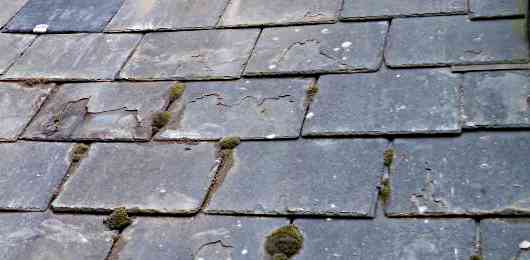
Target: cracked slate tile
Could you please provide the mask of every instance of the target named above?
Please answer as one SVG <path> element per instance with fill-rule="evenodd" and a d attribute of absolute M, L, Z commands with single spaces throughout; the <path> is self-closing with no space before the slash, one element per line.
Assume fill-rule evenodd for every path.
<path fill-rule="evenodd" d="M 15 143 L 4 143 L 0 144 L 0 188 L 0 209 L 32 211 L 45 210 L 48 206 L 53 194 L 60 184 L 63 178 L 67 173 L 70 163 L 70 156 L 71 144 L 61 143 L 51 143 L 17 142 Z"/>
<path fill-rule="evenodd" d="M 61 85 L 43 107 L 37 116 L 28 127 L 23 135 L 24 139 L 47 140 L 124 140 L 128 141 L 141 140 L 148 141 L 152 135 L 152 120 L 155 113 L 165 110 L 170 101 L 170 90 L 174 83 L 167 82 L 126 83 L 108 82 L 100 83 L 85 83 Z"/>
<path fill-rule="evenodd" d="M 387 204 L 386 213 L 391 216 L 450 215 L 530 215 L 530 209 L 530 176 L 528 172 L 530 165 L 528 158 L 530 151 L 530 132 L 470 132 L 457 137 L 398 139 L 393 142 L 396 155 L 390 176 L 390 180 L 392 192 Z"/>
<path fill-rule="evenodd" d="M 286 219 L 276 218 L 217 216 L 198 215 L 192 218 L 138 218 L 134 224 L 127 228 L 117 243 L 118 250 L 114 250 L 112 257 L 131 260 L 152 259 L 166 260 L 181 259 L 230 259 L 234 260 L 253 259 L 268 259 L 264 249 L 265 238 L 274 230 L 289 223 Z"/>
<path fill-rule="evenodd" d="M 120 207 L 125 207 L 133 212 L 152 213 L 180 213 L 187 214 L 197 212 L 202 204 L 219 163 L 216 159 L 216 150 L 213 144 L 184 145 L 151 143 L 147 144 L 97 143 L 91 146 L 88 157 L 82 160 L 76 171 L 63 186 L 63 190 L 52 204 L 55 210 L 64 211 L 84 211 L 89 212 L 108 211 Z"/>
<path fill-rule="evenodd" d="M 235 149 L 233 167 L 227 171 L 225 180 L 213 197 L 206 210 L 209 214 L 226 213 L 270 215 L 318 215 L 339 216 L 372 217 L 377 199 L 377 186 L 383 171 L 382 156 L 388 142 L 382 139 L 328 140 L 313 140 L 270 142 L 244 142 Z"/>
<path fill-rule="evenodd" d="M 25 5 L 28 0 L 10 0 L 8 1 L 3 1 L 2 3 L 2 7 L 0 10 L 0 28 L 1 28 L 13 18 L 21 8 Z"/>
<path fill-rule="evenodd" d="M 188 83 L 185 94 L 173 104 L 170 109 L 175 119 L 158 134 L 157 139 L 164 140 L 188 139 L 203 140 L 215 140 L 227 136 L 237 136 L 244 139 L 258 139 L 297 138 L 300 132 L 306 107 L 305 100 L 307 90 L 313 83 L 313 79 L 246 79 L 248 80 L 213 82 L 204 82 Z"/>
<path fill-rule="evenodd" d="M 229 29 L 225 30 L 211 30 L 153 33 L 146 35 L 132 57 L 120 74 L 121 78 L 139 80 L 164 79 L 196 80 L 207 79 L 224 79 L 239 78 L 256 40 L 259 34 L 259 29 Z"/>
<path fill-rule="evenodd" d="M 530 127 L 530 71 L 525 70 L 515 71 L 498 71 L 476 72 L 466 73 L 463 87 L 464 103 L 464 123 L 466 127 L 493 127 L 497 128 L 508 127 Z"/>
<path fill-rule="evenodd" d="M 110 80 L 114 79 L 120 69 L 142 36 L 134 34 L 65 34 L 61 35 L 50 35 L 40 36 L 26 51 L 17 61 L 3 78 L 6 79 L 19 79 L 42 78 L 60 81 L 77 80 Z"/>
<path fill-rule="evenodd" d="M 451 73 L 449 69 L 388 70 L 383 68 L 377 73 L 361 73 L 346 75 L 331 75 L 323 76 L 318 80 L 319 91 L 314 98 L 305 121 L 303 134 L 307 136 L 312 135 L 346 135 L 369 134 L 399 134 L 422 133 L 445 133 L 460 132 L 460 108 L 459 87 L 461 83 L 460 75 Z"/>
<path fill-rule="evenodd" d="M 53 259 L 70 260 L 98 260 L 105 259 L 113 244 L 113 238 L 116 233 L 107 229 L 103 224 L 103 217 L 97 216 L 54 215 L 50 213 L 6 213 L 0 215 L 0 258 L 4 260 L 16 260 L 20 259 L 31 260 Z"/>
<path fill-rule="evenodd" d="M 124 4 L 105 30 L 115 32 L 126 31 L 164 30 L 185 29 L 211 28 L 215 26 L 225 7 L 228 0 L 216 0 L 218 1 L 204 0 L 193 1 L 185 0 L 125 0 Z"/>
<path fill-rule="evenodd" d="M 467 16 L 437 16 L 439 17 L 399 18 L 393 20 L 390 30 L 389 42 L 385 51 L 385 60 L 390 67 L 410 67 L 433 66 L 464 65 L 500 63 L 527 63 L 529 59 L 529 47 L 526 21 L 522 19 L 510 20 L 495 20 L 473 21 L 468 20 Z"/>
<path fill-rule="evenodd" d="M 530 219 L 487 219 L 481 221 L 480 225 L 482 253 L 485 259 L 507 259 L 520 260 L 529 259 L 528 250 L 520 250 L 519 244 L 524 241 L 530 241 Z"/>
<path fill-rule="evenodd" d="M 4 74 L 8 69 L 30 45 L 35 38 L 35 36 L 29 35 L 20 35 L 14 34 L 0 33 L 0 50 L 2 50 L 0 53 L 0 75 Z"/>
<path fill-rule="evenodd" d="M 367 0 L 345 0 L 341 15 L 341 19 L 348 20 L 382 19 L 386 18 L 429 15 L 462 14 L 466 12 L 466 0 L 403 0 L 399 1 L 391 0 L 381 0 L 377 1 Z"/>
<path fill-rule="evenodd" d="M 264 29 L 257 43 L 246 70 L 245 74 L 252 75 L 297 74 L 350 72 L 365 71 L 376 71 L 382 63 L 383 49 L 388 26 L 388 22 L 367 22 L 365 23 L 343 23 L 327 25 L 318 25 L 298 27 L 285 27 Z"/>
<path fill-rule="evenodd" d="M 469 4 L 470 6 L 470 16 L 472 19 L 487 18 L 516 17 L 524 16 L 528 11 L 528 0 L 470 0 Z"/>

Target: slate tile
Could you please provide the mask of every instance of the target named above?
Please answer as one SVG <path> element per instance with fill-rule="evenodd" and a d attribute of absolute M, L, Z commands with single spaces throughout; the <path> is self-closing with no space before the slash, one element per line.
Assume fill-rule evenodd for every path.
<path fill-rule="evenodd" d="M 512 20 L 471 21 L 465 16 L 440 16 L 438 17 L 429 17 L 398 19 L 393 19 L 390 31 L 389 43 L 386 48 L 385 57 L 387 64 L 392 67 L 444 66 L 449 65 L 457 65 L 503 63 L 528 63 L 529 47 L 526 22 L 522 19 Z"/>
<path fill-rule="evenodd" d="M 519 71 L 495 71 L 466 73 L 463 87 L 464 99 L 464 118 L 466 127 L 530 127 L 530 71 L 524 70 Z"/>
<path fill-rule="evenodd" d="M 259 33 L 259 29 L 240 29 L 236 30 L 211 30 L 155 33 L 147 34 L 130 60 L 121 73 L 122 78 L 139 80 L 162 79 L 181 79 L 190 80 L 239 78 Z"/>
<path fill-rule="evenodd" d="M 0 50 L 2 50 L 0 53 L 0 75 L 4 74 L 7 70 L 16 60 L 22 53 L 32 43 L 36 36 L 26 35 L 20 35 L 14 34 L 0 33 Z"/>
<path fill-rule="evenodd" d="M 529 215 L 530 189 L 528 185 L 530 178 L 528 171 L 530 164 L 528 157 L 530 150 L 530 132 L 469 132 L 459 137 L 406 139 L 397 139 L 394 143 L 396 154 L 395 161 L 390 179 L 392 192 L 387 206 L 386 213 L 392 216 L 450 215 Z"/>
<path fill-rule="evenodd" d="M 2 9 L 0 9 L 0 28 L 1 28 L 13 18 L 21 8 L 25 5 L 28 0 L 10 0 L 8 1 L 3 1 L 2 4 Z"/>
<path fill-rule="evenodd" d="M 210 216 L 200 215 L 192 218 L 140 218 L 123 233 L 118 245 L 122 246 L 120 250 L 115 251 L 112 255 L 118 259 L 127 259 L 131 260 L 150 259 L 168 260 L 179 259 L 230 259 L 234 260 L 251 259 L 265 259 L 264 245 L 266 237 L 275 229 L 288 224 L 288 220 L 277 218 L 273 219 L 224 216 Z"/>
<path fill-rule="evenodd" d="M 108 211 L 120 207 L 125 207 L 134 212 L 148 213 L 152 212 L 165 213 L 194 213 L 199 209 L 206 195 L 218 164 L 214 144 L 201 144 L 193 146 L 174 144 L 159 144 L 153 143 L 143 144 L 97 143 L 91 146 L 88 157 L 82 160 L 74 175 L 69 178 L 63 187 L 62 191 L 53 203 L 54 209 L 63 211 L 79 210 L 84 211 Z"/>
<path fill-rule="evenodd" d="M 305 122 L 303 135 L 345 135 L 368 134 L 399 134 L 422 133 L 448 133 L 460 131 L 460 110 L 459 87 L 461 83 L 460 75 L 450 73 L 450 69 L 432 69 L 392 70 L 382 69 L 376 73 L 322 76 L 318 81 L 319 91 L 314 98 Z"/>
<path fill-rule="evenodd" d="M 49 213 L 7 213 L 0 216 L 0 255 L 3 260 L 17 260 L 21 259 L 30 260 L 55 259 L 68 260 L 100 260 L 105 258 L 112 246 L 113 236 L 116 236 L 115 232 L 107 230 L 103 223 L 103 217 L 95 216 L 87 216 L 53 215 Z"/>
<path fill-rule="evenodd" d="M 100 83 L 83 83 L 62 85 L 49 100 L 29 126 L 23 135 L 25 139 L 48 140 L 122 140 L 130 141 L 137 140 L 150 140 L 152 133 L 152 118 L 155 113 L 164 110 L 168 105 L 170 97 L 170 90 L 174 83 L 167 82 L 126 83 L 108 82 Z"/>
<path fill-rule="evenodd" d="M 63 178 L 67 173 L 69 165 L 71 145 L 63 143 L 46 143 L 19 142 L 15 143 L 6 143 L 0 144 L 0 179 L 0 209 L 34 211 L 46 209 L 55 189 L 59 186 Z"/>
<path fill-rule="evenodd" d="M 365 0 L 345 0 L 342 8 L 341 19 L 348 20 L 382 19 L 386 18 L 415 16 L 432 15 L 441 15 L 465 13 L 466 11 L 466 0 L 404 0 L 400 1 L 390 0 L 381 0 L 377 1 Z"/>
<path fill-rule="evenodd" d="M 525 16 L 528 10 L 528 1 L 524 0 L 470 0 L 470 18 L 489 18 L 512 17 L 516 17 Z"/>
<path fill-rule="evenodd" d="M 58 81 L 65 80 L 113 80 L 123 64 L 141 38 L 141 35 L 131 34 L 65 34 L 63 35 L 52 35 L 40 36 L 24 54 L 13 66 L 5 76 L 4 79 L 13 79 L 44 78 Z"/>
<path fill-rule="evenodd" d="M 382 139 L 367 140 L 363 139 L 351 140 L 340 139 L 334 140 L 327 140 L 314 140 L 271 142 L 244 142 L 235 149 L 233 168 L 228 171 L 223 183 L 213 197 L 206 210 L 207 213 L 232 213 L 278 215 L 316 215 L 372 217 L 377 199 L 377 186 L 383 171 L 382 156 L 388 142 Z"/>
<path fill-rule="evenodd" d="M 330 0 L 326 1 L 316 0 L 293 0 L 289 1 L 277 0 L 273 0 L 265 2 L 258 0 L 232 0 L 227 7 L 221 21 L 221 26 L 256 26 L 286 24 L 301 24 L 312 23 L 333 22 L 337 20 L 337 15 L 341 4 L 341 0 Z"/>
<path fill-rule="evenodd" d="M 485 259 L 510 259 L 519 260 L 528 259 L 528 254 L 519 249 L 519 244 L 524 241 L 530 241 L 530 219 L 489 219 L 487 220 L 482 220 L 480 224 L 481 240 L 482 253 Z"/>

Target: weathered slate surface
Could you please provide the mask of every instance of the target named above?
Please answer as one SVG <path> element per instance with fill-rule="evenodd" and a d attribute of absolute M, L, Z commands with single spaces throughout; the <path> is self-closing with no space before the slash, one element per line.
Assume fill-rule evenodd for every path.
<path fill-rule="evenodd" d="M 377 186 L 383 171 L 383 161 L 382 156 L 387 144 L 386 140 L 381 139 L 363 140 L 340 140 L 313 140 L 274 142 L 244 142 L 236 148 L 234 158 L 234 165 L 228 172 L 223 184 L 213 197 L 205 212 L 212 213 L 234 213 L 280 215 L 292 214 L 297 215 L 305 215 L 356 216 L 369 217 L 373 216 L 377 197 Z"/>
<path fill-rule="evenodd" d="M 519 244 L 524 241 L 530 241 L 530 219 L 492 219 L 490 220 L 482 220 L 480 224 L 482 253 L 485 259 L 507 259 L 522 260 L 529 259 L 528 250 L 520 250 Z"/>
<path fill-rule="evenodd" d="M 59 185 L 66 174 L 69 166 L 70 155 L 69 157 L 71 145 L 64 143 L 46 143 L 18 142 L 16 143 L 6 143 L 0 144 L 0 179 L 0 209 L 6 209 L 32 211 L 46 209 L 54 191 Z"/>
<path fill-rule="evenodd" d="M 448 69 L 382 70 L 376 73 L 322 76 L 318 81 L 319 93 L 315 96 L 306 119 L 303 131 L 304 135 L 336 135 L 435 133 L 460 132 L 460 104 L 458 94 L 461 81 L 460 75 L 451 73 Z"/>
<path fill-rule="evenodd" d="M 471 21 L 465 16 L 441 16 L 437 17 L 407 18 L 393 20 L 390 32 L 389 42 L 387 46 L 385 56 L 387 64 L 392 67 L 444 66 L 451 65 L 502 63 L 523 63 L 528 62 L 529 50 L 526 21 L 522 19 L 512 20 Z"/>
<path fill-rule="evenodd" d="M 441 15 L 465 13 L 466 9 L 466 0 L 403 0 L 399 1 L 391 0 L 380 0 L 376 1 L 368 0 L 345 0 L 341 15 L 341 19 L 348 20 L 378 19 L 396 17 L 416 16 L 427 15 Z"/>
<path fill-rule="evenodd" d="M 25 53 L 13 66 L 3 78 L 12 79 L 43 78 L 57 80 L 112 80 L 118 72 L 140 39 L 142 35 L 130 34 L 65 34 L 63 35 L 48 35 L 39 37 Z"/>
<path fill-rule="evenodd" d="M 31 43 L 34 40 L 35 36 L 27 35 L 18 35 L 14 34 L 0 33 L 0 50 L 2 50 L 0 53 L 0 75 L 4 74 L 7 70 L 15 61 L 19 56 Z"/>
<path fill-rule="evenodd" d="M 384 44 L 388 26 L 388 22 L 368 22 L 366 23 L 345 23 L 329 25 L 321 25 L 297 27 L 285 27 L 264 29 L 255 48 L 246 70 L 246 75 L 295 74 L 328 73 L 365 71 L 374 71 L 378 69 L 382 62 Z"/>
<path fill-rule="evenodd" d="M 50 99 L 32 122 L 24 134 L 23 138 L 30 139 L 65 140 L 150 140 L 152 133 L 152 120 L 154 113 L 165 110 L 170 100 L 170 89 L 173 84 L 172 82 L 118 83 L 106 82 L 102 83 L 91 83 L 69 84 L 61 86 Z"/>
<path fill-rule="evenodd" d="M 70 177 L 64 186 L 63 190 L 53 204 L 54 209 L 65 211 L 79 210 L 84 211 L 107 211 L 120 207 L 125 207 L 134 212 L 185 213 L 195 213 L 202 204 L 214 175 L 218 163 L 215 157 L 215 149 L 213 144 L 201 144 L 193 146 L 173 144 L 138 144 L 98 143 L 92 145 L 87 158 L 82 161 L 74 175 Z"/>
<path fill-rule="evenodd" d="M 393 216 L 430 215 L 485 215 L 489 214 L 508 215 L 530 215 L 530 176 L 528 172 L 530 165 L 528 158 L 530 151 L 530 132 L 469 132 L 459 137 L 406 139 L 397 139 L 394 143 L 396 154 L 393 172 L 390 177 L 392 190 L 386 213 Z"/>
<path fill-rule="evenodd" d="M 134 54 L 121 73 L 122 78 L 142 80 L 157 79 L 218 79 L 239 78 L 243 70 L 243 66 L 247 61 L 259 33 L 259 29 L 240 29 L 236 30 L 212 30 L 157 33 L 147 34 Z"/>
<path fill-rule="evenodd" d="M 528 1 L 524 0 L 470 0 L 470 17 L 478 19 L 479 18 L 492 18 L 524 16 L 528 11 Z"/>
<path fill-rule="evenodd" d="M 2 7 L 0 10 L 0 28 L 1 28 L 14 17 L 19 10 L 25 5 L 28 0 L 10 0 L 8 1 L 3 1 L 2 3 Z"/>

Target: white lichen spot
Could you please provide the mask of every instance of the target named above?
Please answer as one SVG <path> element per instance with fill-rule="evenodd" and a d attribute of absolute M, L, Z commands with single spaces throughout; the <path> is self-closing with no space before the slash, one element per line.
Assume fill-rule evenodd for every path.
<path fill-rule="evenodd" d="M 335 48 L 332 50 L 336 52 L 340 51 L 340 48 Z"/>
<path fill-rule="evenodd" d="M 325 28 L 321 30 L 321 33 L 325 34 L 329 33 L 329 29 Z"/>
<path fill-rule="evenodd" d="M 342 255 L 337 253 L 333 253 L 333 256 L 336 257 L 342 257 Z"/>
<path fill-rule="evenodd" d="M 482 163 L 480 166 L 481 169 L 486 169 L 490 167 L 487 163 Z"/>
<path fill-rule="evenodd" d="M 266 138 L 267 139 L 273 139 L 277 136 L 274 134 L 269 134 L 271 135 L 267 135 Z"/>
<path fill-rule="evenodd" d="M 420 214 L 426 213 L 425 212 L 429 209 L 425 206 L 422 206 L 418 207 L 418 210 Z"/>
<path fill-rule="evenodd" d="M 346 56 L 342 57 L 343 62 L 344 61 L 348 59 L 348 57 L 344 57 Z"/>
<path fill-rule="evenodd" d="M 296 32 L 300 32 L 302 30 L 298 28 L 295 28 L 294 31 Z"/>
<path fill-rule="evenodd" d="M 332 218 L 326 218 L 325 221 L 329 222 L 333 220 Z"/>
<path fill-rule="evenodd" d="M 278 41 L 279 39 L 279 37 L 273 37 L 272 40 L 274 41 Z"/>
<path fill-rule="evenodd" d="M 35 26 L 33 30 L 34 33 L 46 33 L 48 29 L 48 25 L 46 24 L 39 24 Z"/>
<path fill-rule="evenodd" d="M 397 73 L 396 78 L 400 78 L 401 76 L 402 75 L 398 74 Z"/>
<path fill-rule="evenodd" d="M 309 112 L 306 116 L 306 119 L 310 119 L 314 117 L 314 113 L 313 112 Z"/>
<path fill-rule="evenodd" d="M 334 204 L 330 204 L 330 207 L 334 209 L 334 208 L 338 207 Z"/>
<path fill-rule="evenodd" d="M 167 192 L 167 190 L 163 188 L 162 188 L 158 191 L 162 194 L 163 194 Z"/>
<path fill-rule="evenodd" d="M 341 46 L 343 47 L 341 48 L 347 48 L 351 47 L 353 43 L 349 41 L 344 41 L 346 42 L 343 42 Z"/>
<path fill-rule="evenodd" d="M 271 65 L 270 64 L 268 68 L 271 70 L 275 69 L 278 67 L 276 65 L 272 64 Z"/>
<path fill-rule="evenodd" d="M 428 224 L 429 222 L 429 220 L 427 219 L 423 221 L 425 222 L 423 223 Z"/>
<path fill-rule="evenodd" d="M 247 255 L 248 254 L 248 250 L 247 249 L 243 249 L 241 252 L 242 255 Z"/>
<path fill-rule="evenodd" d="M 519 245 L 519 248 L 525 250 L 526 250 L 530 249 L 530 242 L 526 240 L 522 241 Z"/>

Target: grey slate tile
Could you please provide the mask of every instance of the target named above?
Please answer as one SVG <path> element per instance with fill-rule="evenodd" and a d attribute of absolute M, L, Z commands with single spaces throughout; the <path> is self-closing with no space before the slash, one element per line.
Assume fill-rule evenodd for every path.
<path fill-rule="evenodd" d="M 2 9 L 0 9 L 0 28 L 1 28 L 14 17 L 19 10 L 25 5 L 28 0 L 10 0 L 8 1 L 3 1 L 2 4 Z"/>
<path fill-rule="evenodd" d="M 396 154 L 395 161 L 390 179 L 392 192 L 387 206 L 386 213 L 392 216 L 446 215 L 528 215 L 530 211 L 530 194 L 528 169 L 530 169 L 530 162 L 527 157 L 530 152 L 530 132 L 470 132 L 458 137 L 407 139 L 397 139 L 394 143 Z"/>
<path fill-rule="evenodd" d="M 529 59 L 529 47 L 526 22 L 522 19 L 512 20 L 471 21 L 465 16 L 440 16 L 438 17 L 404 18 L 394 19 L 390 30 L 389 42 L 386 48 L 385 57 L 387 64 L 392 67 L 444 66 L 451 65 L 484 64 L 497 63 L 527 63 Z"/>
<path fill-rule="evenodd" d="M 381 0 L 377 1 L 367 0 L 345 0 L 344 3 L 341 15 L 341 19 L 348 20 L 381 19 L 395 17 L 420 16 L 427 15 L 441 15 L 465 13 L 466 9 L 466 0 L 403 0 L 399 1 L 391 0 Z"/>
<path fill-rule="evenodd" d="M 369 217 L 373 216 L 377 197 L 377 186 L 383 171 L 383 165 L 382 156 L 387 144 L 386 140 L 380 139 L 364 140 L 327 139 L 329 140 L 310 140 L 275 142 L 244 142 L 236 148 L 234 156 L 234 165 L 227 173 L 223 183 L 214 195 L 206 210 L 207 213 L 233 213 L 279 215 L 317 215 Z"/>
<path fill-rule="evenodd" d="M 303 135 L 345 135 L 368 134 L 399 134 L 422 133 L 448 133 L 460 131 L 460 110 L 459 87 L 461 83 L 460 75 L 450 73 L 450 69 L 432 69 L 392 70 L 382 69 L 376 73 L 362 73 L 346 75 L 334 75 L 322 76 L 318 81 L 319 91 L 312 103 L 304 125 Z"/>
<path fill-rule="evenodd" d="M 482 220 L 480 224 L 481 240 L 482 253 L 485 259 L 508 259 L 521 260 L 528 259 L 528 253 L 519 249 L 519 244 L 524 241 L 530 241 L 530 219 L 489 219 L 487 220 Z"/>
<path fill-rule="evenodd" d="M 48 140 L 123 140 L 131 141 L 136 140 L 150 140 L 152 133 L 152 119 L 155 112 L 164 111 L 168 105 L 170 97 L 170 89 L 174 83 L 168 82 L 127 83 L 122 82 L 104 82 L 100 83 L 83 83 L 62 85 L 47 102 L 22 136 L 27 139 Z"/>
<path fill-rule="evenodd" d="M 85 211 L 107 211 L 120 207 L 125 207 L 134 212 L 183 213 L 194 213 L 199 209 L 206 195 L 218 164 L 214 144 L 201 144 L 193 146 L 174 144 L 159 144 L 155 143 L 143 144 L 97 143 L 91 146 L 88 157 L 82 160 L 76 172 L 65 183 L 62 191 L 53 203 L 54 209 L 64 211 L 80 210 Z"/>
<path fill-rule="evenodd" d="M 122 71 L 120 77 L 128 79 L 142 80 L 159 79 L 181 79 L 190 80 L 239 78 L 259 33 L 259 29 L 239 29 L 237 30 L 213 30 L 155 33 L 147 34 L 132 57 Z"/>
<path fill-rule="evenodd" d="M 349 72 L 364 71 L 374 71 L 378 69 L 382 62 L 384 44 L 388 26 L 388 22 L 368 22 L 366 23 L 344 23 L 328 25 L 320 25 L 297 27 L 285 27 L 264 29 L 255 48 L 246 70 L 247 75 L 296 74 Z"/>
<path fill-rule="evenodd" d="M 524 16 L 528 11 L 528 1 L 524 0 L 469 0 L 470 10 L 470 18 L 494 18 L 507 17 Z"/>
<path fill-rule="evenodd" d="M 0 50 L 2 50 L 0 53 L 0 75 L 4 74 L 7 70 L 16 60 L 23 52 L 27 48 L 28 48 L 35 38 L 35 36 L 25 35 L 18 35 L 14 34 L 0 33 Z"/>
<path fill-rule="evenodd" d="M 130 34 L 66 34 L 64 35 L 52 35 L 40 36 L 17 62 L 13 66 L 4 77 L 4 79 L 12 79 L 45 78 L 59 81 L 64 80 L 110 80 L 114 79 L 116 75 L 140 39 L 142 35 Z"/>

